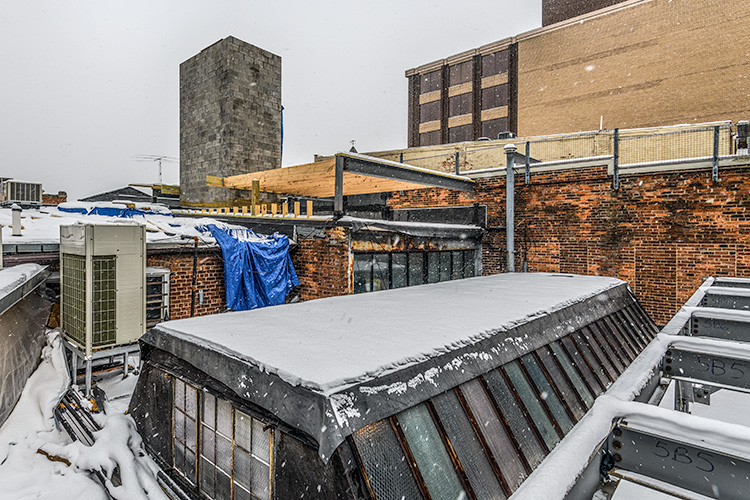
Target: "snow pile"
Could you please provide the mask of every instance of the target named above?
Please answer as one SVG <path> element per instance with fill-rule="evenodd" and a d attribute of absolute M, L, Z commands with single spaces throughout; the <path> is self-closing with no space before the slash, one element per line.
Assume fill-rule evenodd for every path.
<path fill-rule="evenodd" d="M 95 433 L 96 443 L 89 448 L 78 442 L 73 443 L 64 431 L 56 429 L 53 415 L 55 406 L 68 387 L 69 380 L 60 338 L 57 331 L 50 331 L 47 338 L 48 345 L 44 348 L 40 365 L 28 380 L 22 395 L 14 410 L 0 430 L 0 497 L 16 499 L 37 498 L 60 500 L 77 499 L 96 500 L 109 498 L 103 487 L 88 471 L 102 471 L 108 478 L 117 466 L 122 482 L 122 486 L 107 485 L 110 496 L 118 500 L 133 499 L 167 499 L 155 479 L 157 466 L 140 451 L 141 440 L 130 417 L 110 410 L 108 415 L 94 415 L 103 430 Z M 59 457 L 59 461 L 50 460 L 37 450 L 42 450 L 52 456 Z"/>
<path fill-rule="evenodd" d="M 0 270 L 0 297 L 3 297 L 27 281 L 38 272 L 42 269 L 42 265 L 31 263 L 18 265 L 13 267 Z"/>

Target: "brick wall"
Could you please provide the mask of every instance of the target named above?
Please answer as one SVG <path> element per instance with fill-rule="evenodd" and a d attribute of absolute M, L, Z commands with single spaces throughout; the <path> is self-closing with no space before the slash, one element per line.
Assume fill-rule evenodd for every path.
<path fill-rule="evenodd" d="M 625 0 L 542 0 L 542 25 L 546 26 L 612 5 L 623 2 Z"/>
<path fill-rule="evenodd" d="M 342 295 L 349 293 L 348 229 L 339 227 L 324 231 L 324 236 L 298 236 L 298 246 L 292 250 L 291 255 L 292 261 L 300 281 L 300 286 L 292 293 L 299 294 L 299 298 L 304 301 L 318 298 Z"/>
<path fill-rule="evenodd" d="M 614 191 L 605 166 L 532 174 L 531 185 L 525 185 L 522 174 L 516 177 L 516 269 L 520 271 L 523 259 L 527 261 L 529 271 L 558 272 L 614 276 L 627 281 L 657 323 L 665 324 L 707 276 L 750 276 L 750 167 L 723 170 L 717 183 L 711 182 L 711 172 L 705 170 L 647 174 L 621 177 L 621 190 Z M 424 190 L 393 196 L 390 203 L 393 207 L 434 205 L 461 200 L 488 204 L 489 227 L 483 241 L 483 268 L 485 275 L 505 270 L 505 232 L 491 227 L 505 225 L 505 178 L 501 176 L 478 180 L 476 194 Z"/>
<path fill-rule="evenodd" d="M 170 319 L 180 319 L 190 317 L 193 268 L 193 250 L 185 250 L 179 253 L 174 252 L 157 254 L 148 253 L 147 266 L 165 267 L 170 269 Z M 196 316 L 218 313 L 226 310 L 223 263 L 219 249 L 214 249 L 207 251 L 199 251 L 197 263 L 197 290 L 203 290 L 204 304 L 199 305 L 196 292 L 195 311 Z"/>
<path fill-rule="evenodd" d="M 63 203 L 67 201 L 67 193 L 64 191 L 60 191 L 56 194 L 48 193 L 42 193 L 42 204 L 49 205 L 57 205 Z"/>
<path fill-rule="evenodd" d="M 726 120 L 736 121 L 748 118 L 747 96 L 750 92 L 750 57 L 740 41 L 745 38 L 750 21 L 750 11 L 745 0 L 652 0 L 560 27 L 550 27 L 530 36 L 519 35 L 518 102 L 518 135 L 525 136 L 598 129 L 602 115 L 605 128 L 626 128 Z"/>

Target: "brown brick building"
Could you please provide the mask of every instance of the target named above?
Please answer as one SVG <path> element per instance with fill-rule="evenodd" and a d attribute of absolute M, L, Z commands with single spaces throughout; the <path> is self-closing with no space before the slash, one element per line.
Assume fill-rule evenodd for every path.
<path fill-rule="evenodd" d="M 409 82 L 408 143 L 410 147 L 450 143 L 487 137 L 496 139 L 499 132 L 511 131 L 519 137 L 600 129 L 600 122 L 604 128 L 632 128 L 726 120 L 736 121 L 747 118 L 750 87 L 750 58 L 742 43 L 750 18 L 746 3 L 740 0 L 694 0 L 688 1 L 652 0 L 629 0 L 611 5 L 612 1 L 544 1 L 544 27 L 460 53 L 407 71 Z"/>

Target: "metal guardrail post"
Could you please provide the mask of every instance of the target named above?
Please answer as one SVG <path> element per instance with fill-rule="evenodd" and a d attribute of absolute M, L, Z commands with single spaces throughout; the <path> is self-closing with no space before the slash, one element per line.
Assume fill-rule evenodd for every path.
<path fill-rule="evenodd" d="M 403 163 L 404 155 L 402 151 L 400 154 L 399 161 L 399 163 Z"/>
<path fill-rule="evenodd" d="M 526 142 L 525 151 L 525 184 L 530 184 L 530 142 L 528 141 Z"/>
<path fill-rule="evenodd" d="M 455 174 L 458 175 L 459 175 L 459 165 L 460 157 L 459 152 L 456 152 L 455 155 Z"/>
<path fill-rule="evenodd" d="M 713 143 L 713 157 L 712 178 L 713 182 L 719 182 L 719 175 L 718 171 L 719 163 L 719 146 L 720 126 L 714 126 Z"/>
<path fill-rule="evenodd" d="M 506 238 L 507 260 L 507 272 L 515 272 L 514 265 L 514 178 L 515 156 L 517 149 L 514 144 L 508 144 L 503 147 L 507 157 L 506 170 Z"/>
<path fill-rule="evenodd" d="M 613 149 L 613 187 L 615 190 L 619 190 L 619 128 L 614 128 Z"/>

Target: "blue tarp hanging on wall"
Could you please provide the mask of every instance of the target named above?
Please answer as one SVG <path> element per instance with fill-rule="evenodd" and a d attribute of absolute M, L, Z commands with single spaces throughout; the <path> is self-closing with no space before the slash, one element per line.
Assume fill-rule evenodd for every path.
<path fill-rule="evenodd" d="M 234 310 L 246 310 L 273 305 L 283 304 L 289 291 L 300 284 L 289 255 L 289 241 L 286 236 L 278 234 L 260 237 L 249 229 L 224 229 L 210 223 L 204 228 L 209 230 L 220 245 L 224 262 L 224 274 L 227 308 Z M 262 238 L 265 241 L 254 241 Z"/>

